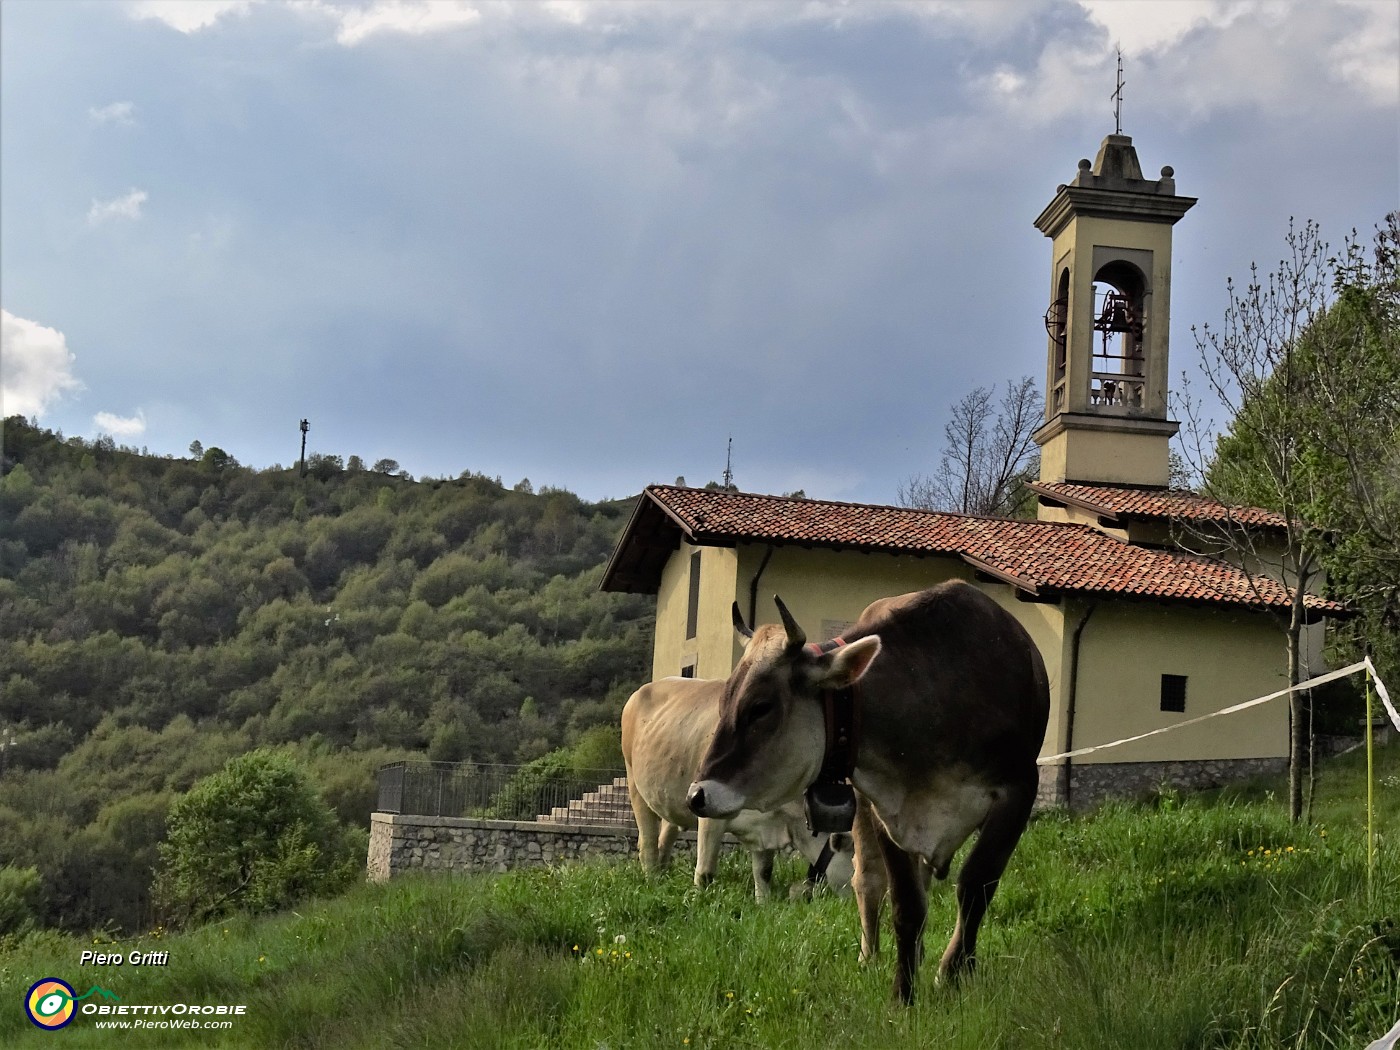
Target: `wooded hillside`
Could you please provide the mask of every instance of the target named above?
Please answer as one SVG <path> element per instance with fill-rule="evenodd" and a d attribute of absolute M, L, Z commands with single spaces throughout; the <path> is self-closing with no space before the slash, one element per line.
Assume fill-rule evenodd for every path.
<path fill-rule="evenodd" d="M 373 800 L 373 770 L 382 762 L 411 755 L 444 760 L 525 761 L 574 742 L 594 726 L 615 726 L 622 701 L 648 674 L 652 600 L 597 592 L 602 566 L 631 506 L 627 501 L 587 504 L 565 490 L 532 490 L 468 472 L 455 479 L 413 481 L 388 460 L 366 470 L 356 457 L 312 456 L 307 469 L 246 469 L 217 447 L 189 459 L 153 458 L 104 440 L 67 439 L 15 417 L 4 422 L 4 467 L 0 485 L 0 745 L 0 865 L 37 868 L 43 879 L 45 922 L 79 930 L 106 924 L 132 930 L 149 921 L 150 873 L 172 799 L 231 757 L 259 745 L 290 745 L 305 763 L 343 820 L 364 829 Z"/>

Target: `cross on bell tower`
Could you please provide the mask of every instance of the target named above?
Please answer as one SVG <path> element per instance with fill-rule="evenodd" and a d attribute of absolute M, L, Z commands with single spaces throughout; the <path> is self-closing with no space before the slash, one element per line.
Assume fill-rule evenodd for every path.
<path fill-rule="evenodd" d="M 1169 442 L 1180 424 L 1167 418 L 1168 336 L 1172 227 L 1197 201 L 1176 195 L 1173 169 L 1163 166 L 1159 180 L 1144 180 L 1131 137 L 1117 133 L 1105 137 L 1093 162 L 1083 158 L 1073 182 L 1062 186 L 1034 223 L 1052 242 L 1051 302 L 1044 316 L 1048 339 L 1046 418 L 1033 437 L 1041 447 L 1041 480 L 1165 487 L 1169 474 Z M 1121 103 L 1121 66 L 1116 98 Z"/>

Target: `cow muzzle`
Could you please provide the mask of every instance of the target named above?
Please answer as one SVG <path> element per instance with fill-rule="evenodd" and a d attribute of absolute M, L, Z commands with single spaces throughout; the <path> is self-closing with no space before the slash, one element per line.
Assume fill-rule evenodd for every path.
<path fill-rule="evenodd" d="M 687 803 L 692 812 L 701 817 L 717 819 L 724 819 L 734 816 L 743 808 L 744 798 L 722 783 L 712 780 L 692 782 L 687 795 Z"/>

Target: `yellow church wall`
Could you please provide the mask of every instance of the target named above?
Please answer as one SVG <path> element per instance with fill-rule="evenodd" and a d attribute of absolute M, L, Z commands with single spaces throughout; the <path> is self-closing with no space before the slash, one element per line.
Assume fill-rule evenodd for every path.
<path fill-rule="evenodd" d="M 1047 522 L 1085 525 L 1114 538 L 1125 541 L 1129 540 L 1129 529 L 1109 526 L 1099 522 L 1097 513 L 1074 505 L 1053 505 L 1042 502 L 1037 509 L 1037 520 Z M 1136 528 L 1138 523 L 1134 523 L 1132 527 Z"/>
<path fill-rule="evenodd" d="M 1022 602 L 1009 585 L 976 581 L 972 569 L 957 559 L 818 550 L 776 546 L 759 579 L 756 622 L 772 624 L 781 620 L 771 597 L 779 595 L 812 641 L 822 641 L 843 631 L 875 599 L 923 589 L 956 577 L 973 583 L 1019 619 L 1041 652 L 1049 677 L 1052 707 L 1045 753 L 1059 751 L 1064 707 L 1061 696 L 1065 649 L 1065 612 L 1057 605 Z M 732 625 L 731 604 L 736 599 L 747 622 L 750 618 L 751 583 L 763 562 L 766 546 L 741 544 L 737 549 L 703 548 L 699 620 L 696 640 L 684 641 L 691 547 L 683 544 L 664 568 L 658 600 L 657 631 L 653 676 L 676 675 L 685 662 L 694 660 L 699 678 L 727 677 L 742 654 L 742 646 Z"/>
<path fill-rule="evenodd" d="M 682 543 L 678 552 L 672 555 L 663 568 L 657 594 L 656 624 L 654 636 L 652 680 L 678 674 L 684 660 L 695 655 L 694 643 L 689 644 L 690 653 L 682 654 L 688 643 L 684 639 L 688 593 L 689 556 L 693 549 Z"/>
<path fill-rule="evenodd" d="M 1074 481 L 1091 481 L 1104 484 L 1167 485 L 1169 481 L 1168 439 L 1158 434 L 1135 434 L 1118 431 L 1096 431 L 1074 427 L 1063 430 L 1042 445 L 1040 480 L 1047 482 Z"/>
<path fill-rule="evenodd" d="M 735 551 L 727 548 L 697 547 L 682 543 L 664 567 L 657 597 L 657 610 L 653 662 L 653 679 L 679 675 L 685 666 L 694 666 L 696 677 L 707 678 L 726 677 L 732 668 L 729 637 L 734 633 L 730 613 L 737 561 Z M 691 556 L 697 549 L 700 553 L 700 580 L 696 636 L 686 639 Z"/>
<path fill-rule="evenodd" d="M 1082 634 L 1073 736 L 1074 748 L 1096 745 L 1184 721 L 1273 691 L 1284 686 L 1284 636 L 1275 622 L 1266 616 L 1204 609 L 1118 602 L 1100 603 Z M 1078 764 L 1281 757 L 1288 753 L 1286 700 L 1282 698 L 1259 707 L 1073 760 Z M 1187 677 L 1185 713 L 1160 711 L 1162 674 L 1182 675 Z"/>
<path fill-rule="evenodd" d="M 732 619 L 731 607 L 734 599 L 739 560 L 735 548 L 703 547 L 698 632 L 698 649 L 697 678 L 726 678 L 734 666 L 731 657 L 733 639 L 736 635 Z"/>
<path fill-rule="evenodd" d="M 778 594 L 812 641 L 825 641 L 824 623 L 840 629 L 856 620 L 867 605 L 878 598 L 919 590 L 952 578 L 971 579 L 971 568 L 953 558 L 923 558 L 785 547 L 775 547 L 758 584 L 756 618 L 759 623 L 780 622 L 773 595 Z M 763 560 L 766 547 L 746 544 L 739 549 L 739 601 L 746 620 L 749 616 L 750 583 Z M 733 656 L 736 663 L 741 649 L 736 643 Z"/>
<path fill-rule="evenodd" d="M 1090 603 L 1070 598 L 1057 605 L 1021 601 L 1010 585 L 975 580 L 972 568 L 952 558 L 922 558 L 776 546 L 758 581 L 757 623 L 779 622 L 772 596 L 777 592 L 813 642 L 839 633 L 875 599 L 917 590 L 954 578 L 968 580 L 1017 617 L 1041 651 L 1050 684 L 1051 711 L 1042 755 L 1098 744 L 1169 725 L 1281 688 L 1284 673 L 1283 636 L 1275 621 L 1265 616 L 1191 607 L 1099 600 L 1081 635 L 1072 741 L 1068 705 L 1074 631 Z M 683 543 L 664 567 L 658 598 L 653 677 L 676 676 L 684 665 L 694 664 L 697 677 L 726 678 L 743 651 L 731 621 L 730 604 L 736 600 L 748 621 L 751 582 L 764 559 L 764 545 L 701 549 L 701 579 L 696 638 L 685 639 L 691 548 Z M 1075 764 L 1283 757 L 1288 751 L 1286 701 L 1281 699 L 1258 708 L 1074 760 Z M 1161 674 L 1187 676 L 1186 712 L 1160 711 Z M 1309 632 L 1308 649 L 1320 661 L 1321 625 Z"/>

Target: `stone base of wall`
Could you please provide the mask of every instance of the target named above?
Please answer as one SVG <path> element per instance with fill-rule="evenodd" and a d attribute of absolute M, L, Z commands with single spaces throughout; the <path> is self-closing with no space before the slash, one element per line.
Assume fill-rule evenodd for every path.
<path fill-rule="evenodd" d="M 1152 795 L 1161 787 L 1189 790 L 1209 789 L 1252 777 L 1274 775 L 1287 771 L 1287 758 L 1079 764 L 1041 767 L 1037 807 L 1065 806 L 1077 812 L 1090 809 L 1111 798 L 1140 798 Z"/>
<path fill-rule="evenodd" d="M 636 828 L 538 823 L 374 813 L 372 817 L 366 873 L 372 881 L 381 881 L 412 870 L 478 872 L 503 872 L 517 868 L 606 856 L 635 857 L 637 850 Z M 683 832 L 675 843 L 674 854 L 694 853 L 694 834 Z"/>

